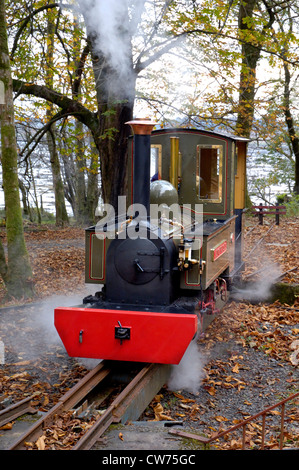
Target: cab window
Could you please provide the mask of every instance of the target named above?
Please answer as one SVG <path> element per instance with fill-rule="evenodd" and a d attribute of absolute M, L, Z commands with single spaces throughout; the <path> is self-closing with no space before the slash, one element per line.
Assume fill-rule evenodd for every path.
<path fill-rule="evenodd" d="M 160 145 L 151 145 L 151 159 L 150 172 L 150 176 L 152 181 L 163 178 L 162 177 L 162 146 Z"/>
<path fill-rule="evenodd" d="M 197 194 L 199 198 L 204 201 L 215 202 L 222 202 L 223 161 L 223 147 L 216 145 L 197 145 L 197 165 L 196 178 Z"/>

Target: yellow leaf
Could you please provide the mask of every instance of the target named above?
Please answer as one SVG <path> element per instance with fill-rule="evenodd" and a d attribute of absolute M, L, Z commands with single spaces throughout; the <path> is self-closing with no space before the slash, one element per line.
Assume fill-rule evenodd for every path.
<path fill-rule="evenodd" d="M 159 414 L 163 412 L 163 407 L 159 402 L 154 408 L 154 410 L 155 414 Z"/>
<path fill-rule="evenodd" d="M 156 395 L 154 398 L 154 401 L 159 402 L 160 402 L 163 397 L 163 395 L 162 394 L 158 394 L 160 395 Z"/>
<path fill-rule="evenodd" d="M 123 435 L 120 431 L 119 436 L 119 440 L 120 438 L 123 442 L 124 438 L 123 440 Z"/>
<path fill-rule="evenodd" d="M 33 447 L 34 444 L 32 442 L 26 441 L 25 440 L 24 445 L 27 447 Z"/>
<path fill-rule="evenodd" d="M 228 419 L 222 416 L 216 416 L 215 419 L 219 422 L 228 421 Z"/>
<path fill-rule="evenodd" d="M 168 416 L 163 413 L 163 408 L 161 404 L 159 403 L 152 409 L 154 409 L 155 417 L 155 421 L 169 420 L 173 420 L 172 418 Z"/>
<path fill-rule="evenodd" d="M 36 442 L 36 447 L 37 445 L 38 450 L 45 450 L 45 436 L 41 436 Z"/>
<path fill-rule="evenodd" d="M 237 373 L 239 373 L 239 365 L 240 364 L 236 363 L 232 370 L 232 372 Z"/>

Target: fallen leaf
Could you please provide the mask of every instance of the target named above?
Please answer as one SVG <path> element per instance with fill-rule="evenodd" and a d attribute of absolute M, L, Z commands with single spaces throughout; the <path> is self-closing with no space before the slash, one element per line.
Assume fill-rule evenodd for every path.
<path fill-rule="evenodd" d="M 0 426 L 0 430 L 11 430 L 13 426 L 14 423 L 12 422 L 10 423 L 8 423 L 4 425 L 1 427 Z"/>
<path fill-rule="evenodd" d="M 28 365 L 32 362 L 29 360 L 24 360 L 26 361 L 22 361 L 12 364 L 15 366 L 21 366 Z"/>
<path fill-rule="evenodd" d="M 184 399 L 184 396 L 176 392 L 172 392 L 175 397 L 182 399 Z"/>
<path fill-rule="evenodd" d="M 40 450 L 45 450 L 45 436 L 40 436 L 38 440 L 36 441 L 36 445 L 39 451 Z"/>
<path fill-rule="evenodd" d="M 221 422 L 228 421 L 228 419 L 222 416 L 217 416 L 215 417 L 216 421 Z"/>
<path fill-rule="evenodd" d="M 163 412 L 163 406 L 159 403 L 152 409 L 154 409 L 155 417 L 154 421 L 172 420 L 174 419 L 170 417 L 164 413 Z"/>
<path fill-rule="evenodd" d="M 160 395 L 156 395 L 154 398 L 155 403 L 156 402 L 160 402 L 163 397 L 163 395 L 162 394 L 158 394 Z"/>
<path fill-rule="evenodd" d="M 180 407 L 184 409 L 189 410 L 192 408 L 190 407 L 192 406 L 188 405 L 182 403 L 181 402 Z"/>
<path fill-rule="evenodd" d="M 49 398 L 50 397 L 46 396 L 44 398 L 43 406 L 47 406 L 49 403 Z"/>
<path fill-rule="evenodd" d="M 119 439 L 123 441 L 124 439 L 123 440 L 123 435 L 120 431 L 119 435 Z"/>
<path fill-rule="evenodd" d="M 299 363 L 299 340 L 296 340 L 291 343 L 290 348 L 295 351 L 290 355 L 290 361 L 292 364 L 297 366 Z"/>
<path fill-rule="evenodd" d="M 210 394 L 208 395 L 214 396 L 216 393 L 216 389 L 213 387 L 209 387 L 207 390 L 207 392 Z"/>

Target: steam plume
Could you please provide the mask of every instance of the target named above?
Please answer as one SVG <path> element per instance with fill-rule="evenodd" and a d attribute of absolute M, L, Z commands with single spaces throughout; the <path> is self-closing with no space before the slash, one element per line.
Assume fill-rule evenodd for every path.
<path fill-rule="evenodd" d="M 135 79 L 133 70 L 132 47 L 132 39 L 136 31 L 144 8 L 145 0 L 78 0 L 79 10 L 84 17 L 88 35 L 93 38 L 93 44 L 95 48 L 94 53 L 98 54 L 101 59 L 105 59 L 106 65 L 100 60 L 99 67 L 105 68 L 105 72 L 110 69 L 110 79 L 109 86 L 113 85 L 119 94 L 124 94 L 119 98 L 125 98 L 131 88 L 131 82 L 135 83 Z"/>
<path fill-rule="evenodd" d="M 196 341 L 191 342 L 180 363 L 173 367 L 171 375 L 167 385 L 170 390 L 184 390 L 196 394 L 199 390 L 200 385 L 202 380 L 204 376 L 204 372 L 203 368 L 204 364 L 197 347 Z"/>

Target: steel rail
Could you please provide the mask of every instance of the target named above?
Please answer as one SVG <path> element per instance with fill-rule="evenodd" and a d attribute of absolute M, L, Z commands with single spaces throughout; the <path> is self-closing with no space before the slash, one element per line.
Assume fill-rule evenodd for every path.
<path fill-rule="evenodd" d="M 32 396 L 9 406 L 3 410 L 0 411 L 0 427 L 1 427 L 25 414 L 33 414 L 37 413 L 37 409 L 34 409 L 31 405 Z"/>
<path fill-rule="evenodd" d="M 130 407 L 138 409 L 137 415 L 135 416 L 136 420 L 139 417 L 141 409 L 136 406 L 136 401 L 142 394 L 141 392 L 145 390 L 155 376 L 155 374 L 159 374 L 160 365 L 156 364 L 149 364 L 142 369 L 116 398 L 111 405 L 107 408 L 105 412 L 82 437 L 73 448 L 73 450 L 89 450 L 112 423 L 119 423 L 123 418 L 128 419 L 133 419 L 134 411 L 130 411 Z M 144 407 L 148 405 L 148 400 L 146 398 L 141 406 Z"/>
<path fill-rule="evenodd" d="M 29 429 L 26 433 L 22 435 L 20 439 L 11 446 L 9 450 L 21 450 L 26 448 L 25 442 L 35 441 L 42 435 L 44 428 L 50 425 L 53 421 L 55 417 L 61 415 L 62 413 L 71 409 L 83 398 L 111 372 L 110 366 L 109 368 L 104 361 L 100 363 L 93 369 L 81 380 L 64 395 L 61 398 L 56 405 L 52 408 Z"/>

